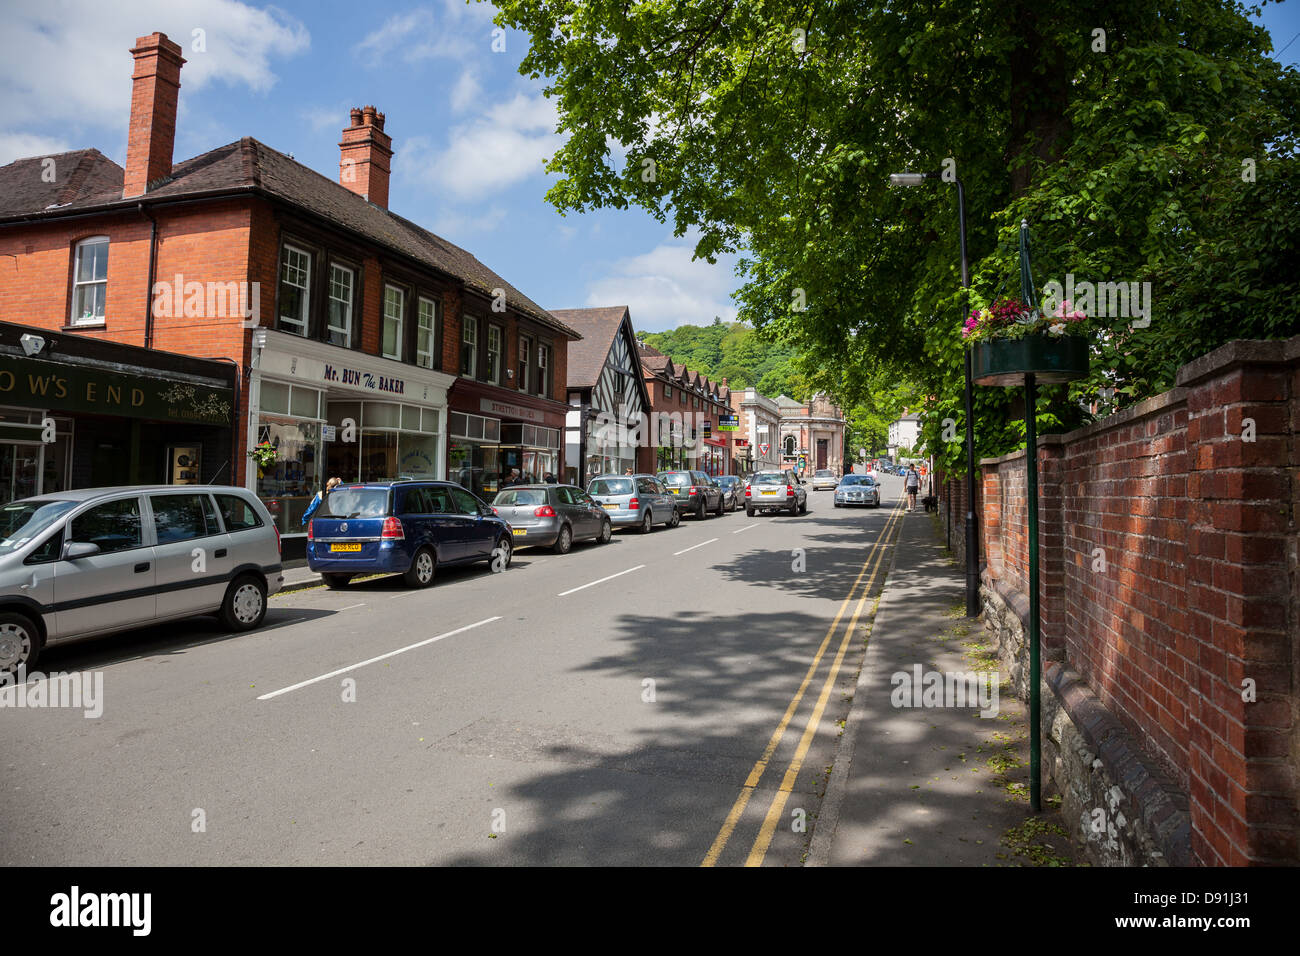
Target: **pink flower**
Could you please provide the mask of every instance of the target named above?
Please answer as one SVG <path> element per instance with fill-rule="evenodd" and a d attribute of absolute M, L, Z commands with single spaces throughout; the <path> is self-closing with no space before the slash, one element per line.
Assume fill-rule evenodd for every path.
<path fill-rule="evenodd" d="M 1081 321 L 1087 318 L 1083 312 L 1076 310 L 1071 311 L 1071 304 L 1070 300 L 1063 300 L 1054 313 L 1053 317 L 1065 319 L 1069 321 Z"/>

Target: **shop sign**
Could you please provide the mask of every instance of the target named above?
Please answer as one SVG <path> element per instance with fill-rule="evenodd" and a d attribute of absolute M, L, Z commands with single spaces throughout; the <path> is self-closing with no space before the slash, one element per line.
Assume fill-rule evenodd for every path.
<path fill-rule="evenodd" d="M 486 412 L 504 417 L 536 423 L 545 423 L 545 414 L 539 410 L 520 405 L 483 398 L 480 402 L 480 411 Z"/>
<path fill-rule="evenodd" d="M 325 382 L 334 383 L 374 392 L 399 395 L 405 394 L 405 381 L 399 378 L 362 371 L 357 369 L 332 365 L 327 363 L 324 367 L 322 378 Z"/>
<path fill-rule="evenodd" d="M 719 418 L 718 430 L 721 432 L 725 431 L 730 432 L 739 430 L 739 414 L 733 414 L 731 415 L 720 415 Z"/>
<path fill-rule="evenodd" d="M 0 403 L 50 410 L 224 425 L 229 424 L 233 400 L 233 389 L 198 385 L 158 377 L 133 374 L 30 358 L 0 357 Z"/>

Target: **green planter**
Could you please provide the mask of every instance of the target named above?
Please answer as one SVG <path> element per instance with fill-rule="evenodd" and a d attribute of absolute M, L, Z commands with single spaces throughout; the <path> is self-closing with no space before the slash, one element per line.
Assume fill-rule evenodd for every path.
<path fill-rule="evenodd" d="M 973 383 L 984 386 L 1019 387 L 1025 384 L 1024 375 L 1034 373 L 1038 384 L 1061 383 L 1087 376 L 1089 367 L 1087 340 L 1080 336 L 1065 335 L 1055 336 L 1038 333 L 1019 338 L 977 342 L 972 350 Z"/>

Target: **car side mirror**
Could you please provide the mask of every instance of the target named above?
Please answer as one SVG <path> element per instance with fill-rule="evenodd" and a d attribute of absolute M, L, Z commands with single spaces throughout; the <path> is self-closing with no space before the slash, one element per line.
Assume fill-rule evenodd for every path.
<path fill-rule="evenodd" d="M 101 549 L 99 545 L 89 542 L 79 542 L 72 541 L 65 543 L 63 549 L 62 560 L 74 560 L 90 556 L 101 553 Z"/>

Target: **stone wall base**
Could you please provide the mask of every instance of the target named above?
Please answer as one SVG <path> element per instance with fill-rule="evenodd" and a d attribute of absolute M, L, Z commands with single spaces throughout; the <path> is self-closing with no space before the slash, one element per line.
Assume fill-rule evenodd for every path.
<path fill-rule="evenodd" d="M 1191 826 L 1188 798 L 1107 709 L 1078 674 L 1062 660 L 1049 660 L 1045 653 L 1040 689 L 1044 786 L 1050 781 L 1062 796 L 1062 815 L 1096 866 L 1186 866 L 1192 863 L 1190 842 Z M 981 590 L 985 628 L 990 629 L 1002 669 L 1010 675 L 1018 699 L 1029 701 L 1028 596 L 1006 588 L 985 575 Z"/>

